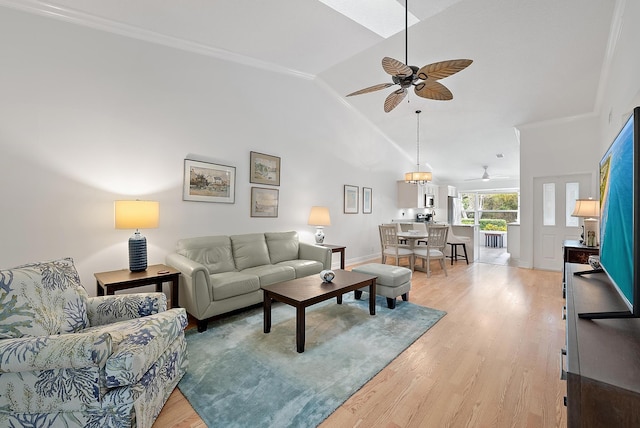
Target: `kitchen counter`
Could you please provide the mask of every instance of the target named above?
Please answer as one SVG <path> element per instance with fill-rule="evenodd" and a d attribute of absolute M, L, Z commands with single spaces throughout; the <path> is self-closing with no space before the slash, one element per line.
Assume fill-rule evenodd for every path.
<path fill-rule="evenodd" d="M 459 224 L 461 225 L 452 225 L 452 231 L 455 236 L 471 238 L 471 242 L 466 245 L 468 259 L 470 263 L 476 261 L 478 257 L 479 251 L 478 245 L 479 241 L 479 226 L 477 225 Z M 447 256 L 451 255 L 450 254 L 451 246 L 447 245 L 446 252 Z"/>

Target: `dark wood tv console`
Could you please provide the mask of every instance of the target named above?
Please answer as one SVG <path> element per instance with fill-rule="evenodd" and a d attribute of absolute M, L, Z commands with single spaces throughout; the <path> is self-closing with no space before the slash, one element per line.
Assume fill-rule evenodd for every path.
<path fill-rule="evenodd" d="M 568 263 L 565 266 L 567 291 L 566 296 L 566 324 L 567 344 L 562 356 L 562 374 L 567 378 L 567 395 L 566 399 L 568 427 L 640 427 L 640 319 L 615 319 L 589 320 L 579 318 L 577 313 L 626 310 L 626 306 L 605 274 L 601 273 L 575 277 L 574 272 L 588 270 L 591 266 Z"/>

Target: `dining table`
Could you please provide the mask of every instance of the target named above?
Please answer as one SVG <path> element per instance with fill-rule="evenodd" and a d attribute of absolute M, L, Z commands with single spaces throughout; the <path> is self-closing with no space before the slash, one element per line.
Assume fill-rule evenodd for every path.
<path fill-rule="evenodd" d="M 397 237 L 401 240 L 406 240 L 410 249 L 412 250 L 418 245 L 418 241 L 427 241 L 428 235 L 428 231 L 424 230 L 410 230 L 410 231 L 397 232 Z M 414 260 L 414 270 L 426 272 L 426 269 L 424 269 L 420 266 L 416 265 Z"/>
<path fill-rule="evenodd" d="M 411 231 L 405 231 L 397 233 L 397 237 L 401 240 L 406 240 L 408 244 L 410 249 L 414 249 L 418 241 L 427 241 L 428 233 L 425 229 L 424 231 L 420 230 L 413 230 Z"/>

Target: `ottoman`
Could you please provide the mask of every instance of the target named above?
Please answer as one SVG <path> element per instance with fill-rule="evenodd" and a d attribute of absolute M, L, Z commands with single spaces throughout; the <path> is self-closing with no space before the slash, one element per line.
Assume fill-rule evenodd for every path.
<path fill-rule="evenodd" d="M 376 294 L 387 298 L 387 307 L 394 310 L 396 303 L 396 298 L 401 295 L 404 301 L 408 301 L 408 296 L 411 286 L 411 281 L 412 271 L 408 268 L 391 265 L 376 263 L 370 263 L 353 268 L 352 272 L 358 272 L 377 276 L 376 285 Z M 364 288 L 355 291 L 355 298 L 360 299 L 363 290 L 367 292 L 368 288 Z"/>

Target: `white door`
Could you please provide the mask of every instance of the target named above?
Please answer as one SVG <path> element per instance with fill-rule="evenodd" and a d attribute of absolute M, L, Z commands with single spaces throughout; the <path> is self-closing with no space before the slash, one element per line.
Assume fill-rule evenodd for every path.
<path fill-rule="evenodd" d="M 576 198 L 586 198 L 596 196 L 591 188 L 592 174 L 576 174 L 574 175 L 558 176 L 534 178 L 534 197 L 533 201 L 534 207 L 533 267 L 537 269 L 554 270 L 561 271 L 563 262 L 562 244 L 565 239 L 580 239 L 582 219 L 571 217 L 574 207 Z"/>

